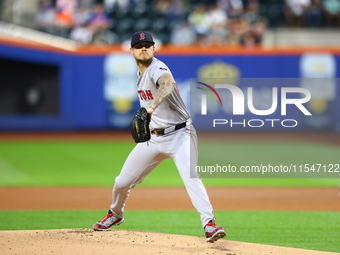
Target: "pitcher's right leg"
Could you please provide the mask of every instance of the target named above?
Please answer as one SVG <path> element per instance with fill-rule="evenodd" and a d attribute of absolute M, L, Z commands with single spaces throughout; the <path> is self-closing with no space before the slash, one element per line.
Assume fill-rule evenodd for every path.
<path fill-rule="evenodd" d="M 164 155 L 159 153 L 157 146 L 157 144 L 151 141 L 148 143 L 141 143 L 137 145 L 132 151 L 126 160 L 122 169 L 119 176 L 115 180 L 115 184 L 113 188 L 112 195 L 112 202 L 111 209 L 109 210 L 107 215 L 103 217 L 103 219 L 94 224 L 93 227 L 94 230 L 108 230 L 112 226 L 121 224 L 124 220 L 123 214 L 126 201 L 127 200 L 131 190 L 136 184 L 141 183 L 144 179 L 157 165 L 163 161 L 167 157 Z"/>

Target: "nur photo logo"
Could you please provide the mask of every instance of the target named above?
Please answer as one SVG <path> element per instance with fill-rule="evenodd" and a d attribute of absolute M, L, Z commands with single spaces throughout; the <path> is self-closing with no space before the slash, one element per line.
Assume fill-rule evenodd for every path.
<path fill-rule="evenodd" d="M 202 82 L 196 82 L 198 83 L 208 88 L 208 89 L 203 88 L 199 87 L 196 87 L 199 89 L 205 92 L 207 94 L 202 94 L 201 101 L 201 113 L 202 115 L 206 115 L 207 113 L 207 95 L 209 95 L 212 100 L 216 106 L 217 104 L 217 100 L 215 99 L 217 98 L 221 106 L 223 105 L 222 102 L 221 98 L 217 91 L 211 86 Z M 211 93 L 212 91 L 214 94 L 214 95 Z M 215 97 L 216 95 L 216 98 Z"/>
<path fill-rule="evenodd" d="M 242 86 L 242 88 L 232 84 L 214 83 L 213 78 L 211 82 L 204 82 L 196 81 L 196 88 L 202 91 L 199 97 L 195 97 L 199 102 L 200 111 L 196 108 L 196 113 L 200 112 L 200 117 L 208 116 L 212 117 L 211 124 L 213 128 L 222 125 L 227 125 L 231 127 L 238 125 L 238 127 L 260 128 L 266 125 L 272 127 L 279 124 L 284 128 L 298 126 L 298 118 L 286 118 L 286 117 L 299 115 L 306 116 L 312 116 L 311 112 L 307 109 L 306 105 L 311 99 L 311 93 L 308 89 L 290 84 L 287 86 L 278 86 L 266 84 L 261 84 L 260 90 L 258 87 L 259 82 L 255 79 L 255 86 Z M 266 108 L 256 107 L 256 101 L 266 105 Z M 231 111 L 228 109 L 232 114 L 225 115 L 226 109 L 231 106 Z M 211 102 L 213 102 L 215 112 L 209 110 L 212 106 Z M 258 92 L 262 91 L 265 96 Z M 240 119 L 242 116 L 248 118 Z M 238 117 L 236 119 L 229 117 Z M 247 84 L 250 84 L 248 79 Z"/>

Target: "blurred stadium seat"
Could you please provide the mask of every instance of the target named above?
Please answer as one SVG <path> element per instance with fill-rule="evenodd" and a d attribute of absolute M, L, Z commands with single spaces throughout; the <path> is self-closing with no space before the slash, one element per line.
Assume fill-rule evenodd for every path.
<path fill-rule="evenodd" d="M 164 32 L 168 32 L 167 29 L 169 22 L 170 21 L 168 21 L 164 18 L 158 18 L 153 21 L 152 26 L 151 28 L 153 32 L 157 33 Z"/>
<path fill-rule="evenodd" d="M 275 27 L 287 25 L 284 16 L 285 5 L 284 1 L 280 0 L 266 0 L 264 1 L 260 1 L 260 14 L 267 19 L 268 23 L 268 27 Z"/>
<path fill-rule="evenodd" d="M 116 32 L 119 34 L 131 33 L 130 34 L 134 31 L 133 28 L 135 21 L 131 18 L 127 17 L 129 18 L 124 18 L 118 21 L 116 29 Z"/>
<path fill-rule="evenodd" d="M 151 26 L 152 22 L 149 18 L 142 18 L 135 20 L 133 27 L 133 30 L 136 31 L 142 31 L 149 30 Z"/>
<path fill-rule="evenodd" d="M 150 7 L 147 3 L 143 2 L 138 2 L 134 8 L 133 9 L 131 13 L 131 15 L 132 17 L 138 19 L 136 18 L 146 17 L 150 9 Z"/>

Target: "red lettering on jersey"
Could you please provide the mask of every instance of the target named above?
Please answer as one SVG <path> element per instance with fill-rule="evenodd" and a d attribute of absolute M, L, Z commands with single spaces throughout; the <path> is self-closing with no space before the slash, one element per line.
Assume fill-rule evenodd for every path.
<path fill-rule="evenodd" d="M 138 92 L 141 100 L 146 100 L 146 96 L 144 91 L 143 90 L 139 90 Z"/>
<path fill-rule="evenodd" d="M 151 90 L 146 90 L 145 92 L 148 100 L 150 100 L 154 99 L 152 94 Z"/>
<path fill-rule="evenodd" d="M 144 90 L 138 90 L 138 93 L 141 100 L 150 100 L 154 99 L 152 94 L 151 90 L 147 90 L 143 91 Z"/>

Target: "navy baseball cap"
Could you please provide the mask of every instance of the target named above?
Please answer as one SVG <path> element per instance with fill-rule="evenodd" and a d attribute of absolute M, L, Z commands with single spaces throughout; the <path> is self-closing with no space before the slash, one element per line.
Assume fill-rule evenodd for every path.
<path fill-rule="evenodd" d="M 144 42 L 149 42 L 153 44 L 155 44 L 155 41 L 154 43 L 153 38 L 150 32 L 144 31 L 140 31 L 133 34 L 131 40 L 131 47 L 137 43 Z"/>

